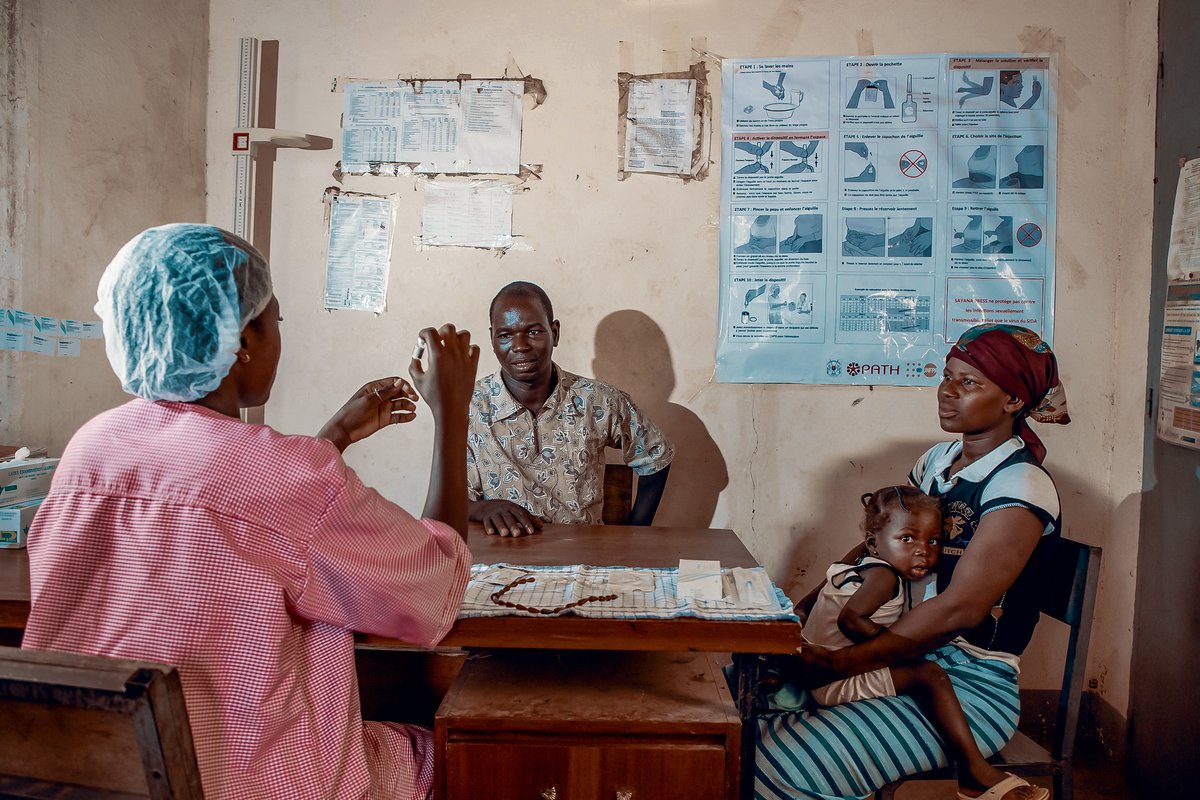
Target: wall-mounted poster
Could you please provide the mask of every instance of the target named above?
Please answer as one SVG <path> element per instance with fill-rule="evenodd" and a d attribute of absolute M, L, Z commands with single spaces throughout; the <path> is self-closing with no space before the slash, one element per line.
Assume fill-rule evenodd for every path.
<path fill-rule="evenodd" d="M 1169 443 L 1200 450 L 1200 281 L 1180 281 L 1169 284 L 1166 301 L 1162 342 L 1157 425 L 1157 436 Z"/>
<path fill-rule="evenodd" d="M 723 81 L 720 288 L 717 377 L 726 382 L 929 385 L 938 382 L 946 347 L 970 326 L 991 321 L 1024 325 L 1053 340 L 1056 115 L 1054 62 L 1049 55 L 929 55 L 831 58 L 779 58 L 724 62 Z"/>

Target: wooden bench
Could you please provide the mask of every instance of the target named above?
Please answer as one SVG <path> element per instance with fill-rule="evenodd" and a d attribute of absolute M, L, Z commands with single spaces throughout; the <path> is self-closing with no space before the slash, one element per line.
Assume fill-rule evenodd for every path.
<path fill-rule="evenodd" d="M 179 677 L 174 667 L 141 662 L 2 647 L 0 651 L 0 787 L 0 797 L 31 798 L 129 800 L 133 798 L 199 800 L 203 794 Z"/>

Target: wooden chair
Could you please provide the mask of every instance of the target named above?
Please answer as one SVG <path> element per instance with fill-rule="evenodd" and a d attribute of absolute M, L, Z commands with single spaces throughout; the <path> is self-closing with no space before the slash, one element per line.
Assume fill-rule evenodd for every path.
<path fill-rule="evenodd" d="M 202 789 L 179 677 L 172 666 L 71 654 L 30 651 L 0 647 L 0 789 L 1 798 L 30 798 L 131 800 L 137 798 L 201 800 Z"/>
<path fill-rule="evenodd" d="M 602 521 L 608 525 L 627 525 L 632 508 L 634 484 L 632 468 L 622 464 L 606 464 L 604 474 L 604 497 L 602 509 Z"/>
<path fill-rule="evenodd" d="M 1075 742 L 1101 556 L 1100 548 L 1062 539 L 1048 571 L 1047 593 L 1041 612 L 1070 626 L 1063 679 L 1052 740 L 1052 751 L 1047 751 L 1020 732 L 998 753 L 989 760 L 996 768 L 1025 778 L 1052 776 L 1054 800 L 1073 800 L 1072 770 Z M 899 786 L 908 781 L 953 780 L 956 776 L 955 768 L 951 767 L 909 776 L 881 788 L 876 794 L 877 800 L 892 800 Z"/>

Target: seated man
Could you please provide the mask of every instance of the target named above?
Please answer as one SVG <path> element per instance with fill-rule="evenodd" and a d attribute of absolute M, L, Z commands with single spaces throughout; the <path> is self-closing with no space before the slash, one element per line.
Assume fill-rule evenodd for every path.
<path fill-rule="evenodd" d="M 476 382 L 470 408 L 467 455 L 469 520 L 482 522 L 488 534 L 518 536 L 539 531 L 543 522 L 589 524 L 601 523 L 605 447 L 621 449 L 625 461 L 638 475 L 636 497 L 628 522 L 632 525 L 651 525 L 664 489 L 674 449 L 659 428 L 619 389 L 593 379 L 572 374 L 553 364 L 552 353 L 559 340 L 559 321 L 553 318 L 552 302 L 541 288 L 529 282 L 514 282 L 502 288 L 490 304 L 491 340 L 501 370 Z"/>

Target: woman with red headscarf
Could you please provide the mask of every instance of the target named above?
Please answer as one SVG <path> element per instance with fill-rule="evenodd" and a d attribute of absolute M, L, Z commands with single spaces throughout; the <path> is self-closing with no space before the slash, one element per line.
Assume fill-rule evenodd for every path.
<path fill-rule="evenodd" d="M 1032 330 L 1010 325 L 983 325 L 967 330 L 949 352 L 937 396 L 941 428 L 960 437 L 931 447 L 910 471 L 910 482 L 941 500 L 945 537 L 933 594 L 873 639 L 833 652 L 810 646 L 797 658 L 797 679 L 812 686 L 925 657 L 938 663 L 949 676 L 980 749 L 986 757 L 1001 749 L 1015 731 L 1019 708 L 1017 681 L 1019 658 L 1032 635 L 1045 582 L 1044 568 L 1061 532 L 1059 501 L 1053 480 L 1041 465 L 1046 452 L 1029 421 L 1064 424 L 1070 422 L 1053 352 Z M 873 698 L 816 710 L 784 710 L 760 718 L 755 763 L 756 798 L 862 798 L 899 777 L 946 765 L 953 759 L 911 696 Z M 1041 800 L 1048 793 L 1014 777 L 997 773 L 961 783 L 958 798 Z"/>

